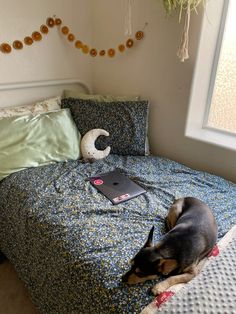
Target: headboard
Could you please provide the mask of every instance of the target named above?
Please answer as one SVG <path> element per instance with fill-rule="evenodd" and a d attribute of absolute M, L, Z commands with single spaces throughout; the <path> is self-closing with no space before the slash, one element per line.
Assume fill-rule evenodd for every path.
<path fill-rule="evenodd" d="M 76 79 L 70 79 L 50 80 L 40 81 L 24 82 L 5 84 L 0 84 L 0 108 L 16 106 L 25 105 L 29 104 L 55 96 L 62 95 L 63 89 L 76 89 L 82 91 L 80 92 L 90 94 L 90 88 L 86 84 L 75 78 Z"/>

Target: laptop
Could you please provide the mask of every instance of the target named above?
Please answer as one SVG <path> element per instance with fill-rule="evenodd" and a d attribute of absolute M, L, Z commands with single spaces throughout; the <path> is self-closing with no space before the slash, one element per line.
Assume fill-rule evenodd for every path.
<path fill-rule="evenodd" d="M 115 205 L 133 198 L 145 193 L 147 191 L 134 182 L 125 175 L 118 170 L 115 170 L 110 172 L 96 175 L 88 179 L 93 186 L 102 193 Z"/>

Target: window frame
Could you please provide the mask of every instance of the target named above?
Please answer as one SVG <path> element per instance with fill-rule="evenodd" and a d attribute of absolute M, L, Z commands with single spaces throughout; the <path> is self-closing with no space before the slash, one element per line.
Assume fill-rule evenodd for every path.
<path fill-rule="evenodd" d="M 212 127 L 207 125 L 208 118 L 213 94 L 215 81 L 222 43 L 229 5 L 231 0 L 214 0 L 207 3 L 206 12 L 203 17 L 200 39 L 195 67 L 190 95 L 189 107 L 185 131 L 185 136 L 236 151 L 236 134 L 232 132 Z"/>

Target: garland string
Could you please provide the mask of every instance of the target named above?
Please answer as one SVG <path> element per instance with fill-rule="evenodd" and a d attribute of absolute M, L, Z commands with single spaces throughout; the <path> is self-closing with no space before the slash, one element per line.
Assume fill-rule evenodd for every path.
<path fill-rule="evenodd" d="M 22 50 L 26 46 L 31 46 L 35 42 L 41 41 L 43 37 L 48 34 L 50 28 L 53 28 L 54 26 L 58 26 L 58 30 L 66 37 L 69 42 L 74 44 L 74 47 L 81 50 L 84 54 L 88 54 L 92 57 L 96 57 L 98 54 L 100 57 L 107 56 L 113 58 L 117 53 L 116 49 L 121 53 L 122 53 L 126 50 L 131 48 L 136 45 L 136 42 L 144 38 L 144 34 L 143 30 L 140 30 L 135 33 L 135 38 L 128 38 L 124 43 L 120 43 L 116 48 L 103 49 L 99 50 L 96 48 L 90 48 L 87 44 L 76 38 L 74 34 L 70 30 L 68 26 L 62 24 L 62 20 L 54 15 L 53 19 L 52 17 L 47 18 L 46 23 L 40 26 L 40 31 L 36 31 L 32 32 L 31 36 L 26 36 L 23 41 L 19 40 L 14 40 L 12 44 L 5 42 L 0 44 L 0 52 L 4 54 L 8 54 L 12 52 L 12 49 L 18 50 Z M 146 27 L 147 23 L 146 23 L 144 28 Z"/>

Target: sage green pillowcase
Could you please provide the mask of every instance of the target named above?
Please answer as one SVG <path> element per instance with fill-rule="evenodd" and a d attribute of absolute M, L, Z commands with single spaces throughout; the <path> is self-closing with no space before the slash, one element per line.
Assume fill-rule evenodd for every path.
<path fill-rule="evenodd" d="M 9 117 L 0 119 L 0 180 L 15 172 L 31 167 L 36 167 L 53 163 L 58 162 L 66 161 L 71 159 L 76 161 L 80 156 L 80 141 L 81 137 L 68 109 L 65 109 L 56 111 L 34 115 L 29 115 Z"/>
<path fill-rule="evenodd" d="M 84 100 L 92 100 L 100 102 L 105 102 L 124 101 L 136 101 L 140 99 L 140 96 L 132 96 L 134 95 L 128 96 L 122 96 L 104 95 L 98 95 L 84 94 L 79 91 L 73 90 L 64 90 L 63 97 L 64 98 L 76 98 Z"/>

